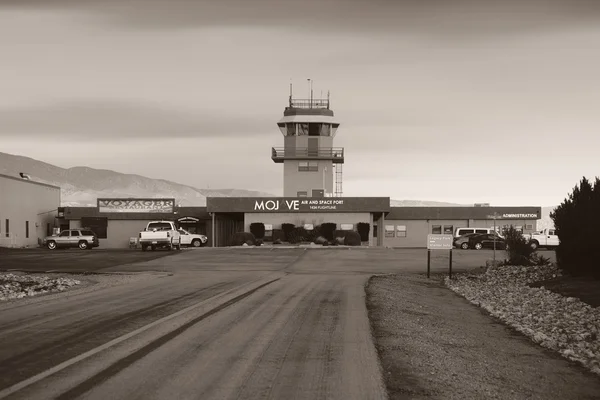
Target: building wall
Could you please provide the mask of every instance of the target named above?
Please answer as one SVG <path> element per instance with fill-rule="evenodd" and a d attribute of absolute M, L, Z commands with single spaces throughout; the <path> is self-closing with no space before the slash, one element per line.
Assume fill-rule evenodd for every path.
<path fill-rule="evenodd" d="M 370 213 L 245 213 L 244 218 L 244 230 L 249 232 L 251 223 L 260 222 L 267 224 L 272 224 L 274 229 L 280 229 L 282 223 L 291 223 L 300 226 L 306 224 L 318 225 L 327 222 L 337 223 L 339 228 L 339 224 L 354 224 L 354 230 L 356 230 L 356 224 L 360 222 L 370 222 L 372 218 Z"/>
<path fill-rule="evenodd" d="M 299 160 L 287 160 L 283 162 L 284 176 L 284 190 L 283 197 L 297 197 L 298 191 L 306 191 L 310 198 L 313 189 L 323 189 L 323 177 L 325 174 L 325 188 L 327 193 L 333 193 L 334 175 L 333 168 L 333 164 L 331 160 L 318 160 L 318 171 L 298 171 Z M 326 167 L 327 171 L 323 172 Z"/>
<path fill-rule="evenodd" d="M 385 220 L 385 226 L 393 226 L 393 237 L 388 234 L 384 236 L 384 246 L 391 247 L 426 247 L 427 235 L 433 233 L 434 226 L 441 226 L 442 233 L 446 233 L 446 230 L 451 231 L 453 235 L 457 228 L 475 227 L 486 228 L 493 228 L 494 224 L 494 220 Z M 500 230 L 506 225 L 512 225 L 515 227 L 522 227 L 524 233 L 531 233 L 537 230 L 537 220 L 496 220 L 496 228 Z M 402 237 L 398 231 L 398 226 L 406 226 L 406 236 Z"/>
<path fill-rule="evenodd" d="M 36 247 L 40 244 L 42 239 L 48 235 L 55 223 L 55 219 L 60 202 L 60 188 L 36 183 L 26 180 L 0 176 L 0 247 Z M 29 227 L 29 234 L 27 238 L 26 226 L 27 222 Z M 6 220 L 10 221 L 7 232 Z"/>

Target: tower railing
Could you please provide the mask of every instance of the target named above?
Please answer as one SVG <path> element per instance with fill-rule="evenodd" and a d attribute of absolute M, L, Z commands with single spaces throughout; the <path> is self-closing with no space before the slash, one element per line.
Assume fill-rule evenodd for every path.
<path fill-rule="evenodd" d="M 307 109 L 314 108 L 325 109 L 329 109 L 330 105 L 329 99 L 294 99 L 290 97 L 289 102 L 289 107 L 294 108 L 302 108 Z"/>
<path fill-rule="evenodd" d="M 318 148 L 298 147 L 292 147 L 288 148 L 280 147 L 276 148 L 272 147 L 272 160 L 276 162 L 282 162 L 285 160 L 297 159 L 306 160 L 317 160 L 321 159 L 326 160 L 331 160 L 335 163 L 344 163 L 344 147 L 322 147 Z"/>

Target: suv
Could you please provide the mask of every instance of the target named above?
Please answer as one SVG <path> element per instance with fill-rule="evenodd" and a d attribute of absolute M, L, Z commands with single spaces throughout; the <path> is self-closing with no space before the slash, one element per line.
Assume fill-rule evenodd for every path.
<path fill-rule="evenodd" d="M 100 246 L 97 235 L 92 231 L 88 229 L 69 229 L 61 232 L 58 235 L 46 237 L 43 242 L 46 247 L 51 250 L 54 250 L 58 248 L 66 248 L 77 247 L 83 250 L 90 249 Z"/>

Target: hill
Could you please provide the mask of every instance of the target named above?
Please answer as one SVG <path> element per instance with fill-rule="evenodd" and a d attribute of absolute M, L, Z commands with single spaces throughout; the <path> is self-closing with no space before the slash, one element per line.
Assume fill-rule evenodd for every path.
<path fill-rule="evenodd" d="M 205 206 L 207 196 L 220 197 L 231 197 L 240 196 L 253 197 L 274 195 L 267 193 L 238 189 L 198 189 L 191 186 L 160 179 L 155 179 L 133 174 L 125 174 L 110 170 L 97 169 L 80 166 L 66 169 L 27 157 L 9 154 L 0 152 L 0 173 L 5 175 L 18 176 L 19 172 L 24 172 L 30 175 L 32 180 L 47 183 L 61 187 L 62 206 L 96 206 L 96 199 L 104 197 L 124 197 L 157 198 L 165 197 L 174 198 L 183 206 Z"/>

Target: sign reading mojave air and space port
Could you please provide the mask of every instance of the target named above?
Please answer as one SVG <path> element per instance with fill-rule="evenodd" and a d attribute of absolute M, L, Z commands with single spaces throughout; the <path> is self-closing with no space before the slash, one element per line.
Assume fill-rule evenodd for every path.
<path fill-rule="evenodd" d="M 234 198 L 220 197 L 218 198 L 207 198 L 207 212 L 235 212 L 258 213 L 275 213 L 279 212 L 288 213 L 311 212 L 390 212 L 390 203 L 389 198 L 370 197 L 352 198 Z"/>
<path fill-rule="evenodd" d="M 174 213 L 175 201 L 174 199 L 98 199 L 98 211 L 101 213 L 113 213 L 117 212 L 130 213 Z"/>

